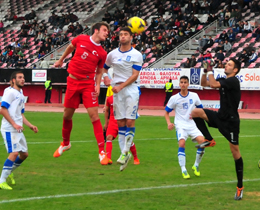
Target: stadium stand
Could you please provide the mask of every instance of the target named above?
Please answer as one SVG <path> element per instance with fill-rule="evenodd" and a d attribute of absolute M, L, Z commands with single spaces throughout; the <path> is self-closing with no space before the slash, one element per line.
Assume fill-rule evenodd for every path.
<path fill-rule="evenodd" d="M 232 27 L 225 27 L 217 28 L 216 33 L 212 33 L 212 38 L 215 42 L 219 37 L 224 29 L 229 35 L 232 28 L 236 35 L 236 40 L 232 43 L 232 47 L 231 51 L 226 53 L 227 58 L 235 57 L 239 57 L 246 43 L 251 47 L 255 48 L 258 56 L 260 44 L 256 41 L 259 37 L 259 32 L 256 26 L 260 20 L 259 12 L 252 7 L 248 8 L 241 5 L 234 6 L 233 1 L 208 1 L 208 7 L 200 7 L 201 1 L 197 1 L 193 6 L 190 1 L 181 1 L 181 3 L 166 1 L 150 1 L 146 0 L 132 1 L 130 6 L 128 0 L 123 3 L 109 10 L 109 6 L 116 2 L 115 0 L 99 1 L 63 0 L 52 1 L 48 0 L 43 1 L 35 0 L 16 1 L 14 0 L 0 0 L 2 10 L 0 16 L 4 22 L 4 32 L 0 34 L 0 47 L 1 51 L 0 64 L 0 68 L 14 67 L 18 58 L 17 53 L 21 52 L 27 63 L 25 67 L 31 68 L 32 64 L 39 65 L 38 58 L 42 56 L 48 59 L 52 55 L 56 55 L 49 59 L 51 66 L 58 58 L 62 52 L 58 52 L 61 46 L 71 40 L 85 29 L 88 30 L 90 25 L 94 22 L 102 20 L 107 21 L 111 27 L 111 32 L 107 40 L 102 44 L 107 53 L 118 46 L 118 38 L 117 33 L 122 26 L 125 26 L 128 18 L 134 16 L 138 16 L 144 19 L 147 23 L 147 28 L 145 32 L 140 35 L 135 35 L 133 41 L 133 47 L 139 50 L 144 50 L 146 57 L 143 67 L 151 67 L 154 63 L 160 62 L 160 58 L 175 51 L 174 59 L 168 60 L 165 66 L 170 67 L 179 67 L 187 61 L 183 58 L 191 57 L 192 53 L 198 58 L 198 43 L 192 42 L 187 49 L 183 49 L 176 54 L 176 49 L 181 46 L 192 37 L 200 38 L 195 36 L 201 33 L 210 24 L 215 21 L 219 21 L 217 18 L 222 9 L 229 11 L 237 9 L 242 12 L 241 20 L 246 21 L 255 28 L 247 34 L 234 20 Z M 14 51 L 12 56 L 6 59 L 6 55 L 3 55 L 9 47 Z M 251 68 L 259 66 L 259 60 L 255 60 L 255 65 L 247 63 L 242 66 Z M 215 43 L 204 51 L 210 51 L 214 55 L 214 50 L 219 44 Z M 15 41 L 19 41 L 20 47 L 13 47 Z M 71 55 L 65 59 L 65 67 L 67 62 L 71 59 Z M 198 62 L 195 67 L 201 67 Z M 82 25 L 88 25 L 84 29 Z M 255 5 L 255 1 L 250 4 Z M 256 5 L 260 5 L 259 1 Z M 48 46 L 44 45 L 48 42 Z"/>

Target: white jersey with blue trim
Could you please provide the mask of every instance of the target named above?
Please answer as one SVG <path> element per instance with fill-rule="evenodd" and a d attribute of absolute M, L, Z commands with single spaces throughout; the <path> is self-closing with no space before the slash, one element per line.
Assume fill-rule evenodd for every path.
<path fill-rule="evenodd" d="M 22 113 L 24 113 L 24 103 L 25 99 L 23 94 L 21 90 L 19 93 L 19 91 L 13 88 L 9 89 L 11 90 L 5 91 L 5 92 L 2 98 L 1 107 L 4 107 L 8 109 L 9 114 L 14 121 L 17 125 L 23 126 L 23 120 Z M 2 119 L 1 130 L 2 131 L 16 131 L 14 127 L 3 117 Z"/>
<path fill-rule="evenodd" d="M 189 91 L 187 96 L 183 96 L 179 93 L 176 94 L 172 96 L 167 104 L 165 109 L 167 112 L 171 112 L 174 108 L 175 112 L 175 116 L 174 123 L 176 128 L 179 128 L 188 129 L 193 127 L 197 125 L 195 123 L 192 118 L 190 120 L 190 115 L 192 111 L 195 107 L 198 107 L 202 108 L 201 100 L 199 98 L 197 94 L 198 93 L 191 92 Z"/>
<path fill-rule="evenodd" d="M 142 62 L 143 64 L 142 54 L 137 50 L 132 47 L 131 48 L 130 50 L 125 52 L 121 52 L 119 48 L 115 49 L 109 53 L 108 53 L 106 62 L 104 66 L 104 68 L 108 69 L 113 66 L 113 75 L 112 86 L 113 86 L 117 83 L 124 82 L 130 77 L 132 76 L 133 70 L 134 69 L 138 71 L 142 70 Z"/>

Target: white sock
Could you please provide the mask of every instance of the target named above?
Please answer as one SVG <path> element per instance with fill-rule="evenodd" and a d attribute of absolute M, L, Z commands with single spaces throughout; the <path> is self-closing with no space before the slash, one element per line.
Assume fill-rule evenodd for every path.
<path fill-rule="evenodd" d="M 132 144 L 135 133 L 135 127 L 127 127 L 125 135 L 125 143 L 123 151 L 124 153 L 128 153 Z"/>
<path fill-rule="evenodd" d="M 126 126 L 124 127 L 119 127 L 118 138 L 119 145 L 121 153 L 123 153 L 124 146 L 125 144 L 125 140 Z"/>
<path fill-rule="evenodd" d="M 185 168 L 186 162 L 185 148 L 179 147 L 178 152 L 178 159 L 180 167 L 181 167 L 182 173 L 185 171 L 186 171 L 186 166 Z"/>
<path fill-rule="evenodd" d="M 197 150 L 196 157 L 194 165 L 197 167 L 198 167 L 200 163 L 205 152 L 204 150 L 206 149 L 203 148 L 198 148 Z"/>

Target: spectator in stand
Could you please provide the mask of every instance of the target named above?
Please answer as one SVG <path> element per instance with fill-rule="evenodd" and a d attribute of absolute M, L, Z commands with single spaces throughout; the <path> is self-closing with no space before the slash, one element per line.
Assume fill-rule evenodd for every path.
<path fill-rule="evenodd" d="M 221 41 L 218 45 L 214 50 L 216 53 L 220 50 L 222 50 L 223 52 L 224 48 L 224 41 Z"/>
<path fill-rule="evenodd" d="M 229 31 L 228 38 L 229 42 L 231 42 L 231 43 L 236 41 L 236 33 L 232 30 L 234 29 L 230 29 Z"/>
<path fill-rule="evenodd" d="M 39 59 L 43 57 L 44 55 L 45 57 L 45 52 L 43 50 L 40 54 L 39 52 L 38 59 Z"/>
<path fill-rule="evenodd" d="M 22 59 L 24 58 L 20 56 L 19 57 L 16 63 L 15 67 L 25 67 L 27 64 L 28 63 L 24 60 L 26 59 Z"/>
<path fill-rule="evenodd" d="M 252 55 L 252 51 L 255 50 L 255 49 L 248 44 L 245 44 L 245 48 L 244 49 L 249 57 L 250 56 Z"/>
<path fill-rule="evenodd" d="M 49 62 L 45 60 L 44 59 L 44 58 L 41 59 L 40 68 L 47 69 L 50 67 Z"/>
<path fill-rule="evenodd" d="M 190 67 L 194 67 L 197 63 L 196 59 L 194 54 L 192 54 L 190 61 Z"/>
<path fill-rule="evenodd" d="M 186 58 L 188 59 L 183 63 L 182 62 L 181 67 L 186 68 L 190 68 L 191 66 L 190 62 L 190 58 Z"/>
<path fill-rule="evenodd" d="M 221 60 L 219 60 L 214 63 L 216 63 L 214 67 L 215 68 L 219 68 L 223 69 L 225 66 Z"/>
<path fill-rule="evenodd" d="M 46 55 L 47 54 L 50 52 L 51 52 L 51 46 L 47 43 L 45 43 L 45 50 L 44 50 Z"/>
<path fill-rule="evenodd" d="M 14 67 L 15 66 L 17 61 L 19 57 L 20 56 L 16 53 L 14 53 L 14 55 L 12 57 L 10 61 L 11 61 L 11 67 Z"/>
<path fill-rule="evenodd" d="M 3 62 L 6 63 L 11 62 L 12 56 L 11 57 L 8 53 L 4 58 Z"/>
<path fill-rule="evenodd" d="M 113 20 L 112 19 L 111 15 L 108 10 L 105 12 L 103 19 L 102 17 L 102 21 L 104 21 L 108 23 L 111 23 L 109 22 Z"/>
<path fill-rule="evenodd" d="M 238 59 L 241 63 L 244 62 L 245 64 L 249 61 L 249 57 L 246 51 L 247 50 L 243 50 L 242 54 L 240 55 Z"/>
<path fill-rule="evenodd" d="M 76 29 L 72 22 L 71 22 L 69 26 L 68 27 L 67 33 L 68 32 L 69 33 L 73 33 L 75 30 Z"/>
<path fill-rule="evenodd" d="M 9 47 L 8 49 L 8 54 L 11 58 L 13 54 L 13 49 L 12 51 Z"/>
<path fill-rule="evenodd" d="M 203 59 L 204 54 L 202 53 L 201 52 L 198 58 L 197 62 L 203 62 L 204 58 Z"/>
<path fill-rule="evenodd" d="M 203 56 L 203 60 L 207 60 L 212 58 L 212 56 L 210 52 L 211 51 L 207 51 L 205 55 Z"/>
<path fill-rule="evenodd" d="M 54 33 L 58 34 L 59 32 L 60 34 L 61 30 L 59 27 L 55 27 L 54 29 Z"/>
<path fill-rule="evenodd" d="M 0 32 L 2 32 L 3 34 L 4 30 L 4 24 L 2 20 L 0 22 Z"/>
<path fill-rule="evenodd" d="M 221 48 L 218 53 L 216 55 L 215 59 L 217 62 L 220 61 L 224 61 L 225 57 L 224 53 L 223 52 Z"/>
<path fill-rule="evenodd" d="M 245 21 L 244 24 L 244 31 L 242 32 L 247 33 L 252 33 L 252 29 L 251 24 L 247 21 Z"/>
<path fill-rule="evenodd" d="M 142 52 L 143 61 L 144 63 L 146 59 L 146 55 L 142 49 L 141 54 Z"/>
<path fill-rule="evenodd" d="M 252 54 L 249 59 L 249 63 L 252 63 L 256 61 L 258 57 L 255 51 L 256 50 L 252 50 Z"/>
<path fill-rule="evenodd" d="M 225 16 L 223 22 L 224 26 L 229 26 L 228 23 L 229 20 L 231 16 L 231 14 L 228 8 L 227 7 L 225 14 Z"/>
<path fill-rule="evenodd" d="M 13 38 L 12 37 L 10 45 L 8 45 L 8 48 L 13 49 L 15 44 L 15 39 Z"/>
<path fill-rule="evenodd" d="M 19 42 L 18 44 L 18 40 L 17 42 L 16 40 L 13 46 L 14 49 L 19 48 L 19 50 L 21 46 Z"/>
<path fill-rule="evenodd" d="M 27 33 L 24 29 L 21 29 L 21 31 L 19 35 L 19 37 L 27 37 L 28 34 Z"/>
<path fill-rule="evenodd" d="M 35 37 L 35 32 L 33 28 L 30 28 L 28 32 L 28 36 L 31 37 Z"/>
<path fill-rule="evenodd" d="M 260 23 L 257 28 L 253 34 L 251 35 L 254 37 L 256 37 L 255 41 L 258 41 L 260 36 Z"/>
<path fill-rule="evenodd" d="M 37 36 L 36 41 L 37 43 L 43 40 L 44 37 L 42 33 L 39 31 Z"/>
<path fill-rule="evenodd" d="M 162 4 L 161 4 L 158 9 L 157 11 L 159 16 L 160 15 L 161 16 L 165 14 L 165 10 Z"/>
<path fill-rule="evenodd" d="M 36 18 L 36 14 L 34 10 L 32 10 L 31 13 L 30 13 L 26 15 L 25 16 L 26 21 L 27 20 L 31 20 L 35 18 Z"/>
<path fill-rule="evenodd" d="M 209 36 L 209 38 L 207 42 L 203 48 L 202 48 L 204 52 L 207 48 L 210 48 L 214 43 L 214 39 L 213 41 L 212 36 Z"/>
<path fill-rule="evenodd" d="M 242 21 L 240 21 L 236 23 L 234 31 L 237 33 L 242 33 L 244 30 L 244 22 Z"/>
<path fill-rule="evenodd" d="M 191 0 L 189 0 L 186 8 L 185 9 L 185 13 L 190 14 L 191 14 L 193 9 L 193 5 Z"/>
<path fill-rule="evenodd" d="M 231 51 L 232 46 L 230 42 L 227 41 L 229 40 L 225 40 L 224 47 L 224 48 L 223 52 L 227 52 Z"/>
<path fill-rule="evenodd" d="M 231 27 L 233 26 L 234 21 L 236 14 L 236 13 L 235 9 L 232 9 L 230 15 L 230 17 L 228 21 L 228 26 Z"/>
<path fill-rule="evenodd" d="M 23 49 L 28 49 L 28 44 L 26 40 L 25 43 L 24 41 L 21 47 Z"/>
<path fill-rule="evenodd" d="M 208 38 L 207 40 L 206 35 L 203 35 L 203 38 L 201 38 L 198 40 L 199 46 L 198 50 L 201 52 L 205 51 L 203 49 L 207 43 L 208 42 Z"/>
<path fill-rule="evenodd" d="M 220 13 L 218 15 L 218 19 L 219 27 L 221 27 L 225 17 L 225 13 L 223 9 L 221 9 Z"/>
<path fill-rule="evenodd" d="M 220 34 L 220 35 L 218 39 L 217 40 L 219 42 L 223 41 L 224 42 L 226 40 L 228 40 L 228 35 L 225 30 Z M 214 41 L 216 42 L 216 40 Z"/>
<path fill-rule="evenodd" d="M 251 12 L 259 12 L 260 8 L 258 2 L 259 1 L 254 0 L 251 4 L 251 8 L 250 6 Z"/>

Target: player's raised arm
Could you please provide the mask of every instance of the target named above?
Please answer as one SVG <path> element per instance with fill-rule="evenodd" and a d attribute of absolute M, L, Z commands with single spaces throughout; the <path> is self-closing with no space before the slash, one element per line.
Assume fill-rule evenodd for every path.
<path fill-rule="evenodd" d="M 202 75 L 201 82 L 201 86 L 207 86 L 213 88 L 217 88 L 221 87 L 220 83 L 217 81 L 216 80 L 214 77 L 213 68 L 212 70 L 213 66 L 212 64 L 211 66 L 210 60 L 206 60 L 208 61 L 205 61 L 203 65 L 204 67 L 204 74 Z M 207 79 L 208 76 L 208 81 Z"/>
<path fill-rule="evenodd" d="M 68 44 L 70 45 L 68 46 L 63 54 L 59 60 L 55 62 L 54 67 L 61 67 L 63 63 L 63 61 L 68 55 L 74 51 L 76 47 L 72 44 Z"/>

